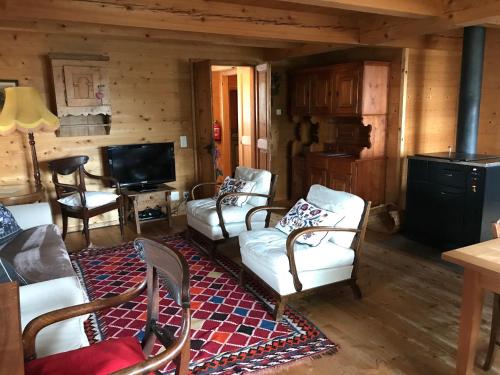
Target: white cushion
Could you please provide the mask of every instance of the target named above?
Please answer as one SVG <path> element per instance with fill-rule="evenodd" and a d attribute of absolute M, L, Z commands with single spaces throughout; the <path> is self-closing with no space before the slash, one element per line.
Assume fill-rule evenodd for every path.
<path fill-rule="evenodd" d="M 281 295 L 288 295 L 296 292 L 293 282 L 293 278 L 289 270 L 289 262 L 286 252 L 286 235 L 275 228 L 267 228 L 259 230 L 243 232 L 239 235 L 240 250 L 243 264 L 255 273 L 272 288 Z M 298 274 L 304 290 L 345 280 L 350 278 L 353 269 L 354 251 L 350 249 L 341 247 L 328 241 L 323 241 L 319 246 L 313 247 L 307 245 L 295 244 L 295 257 Z"/>
<path fill-rule="evenodd" d="M 212 199 L 217 200 L 221 196 L 226 193 L 239 192 L 243 192 L 248 193 L 252 192 L 257 182 L 251 181 L 247 181 L 240 179 L 232 178 L 227 176 L 224 181 L 215 197 Z M 241 207 L 249 200 L 250 196 L 230 196 L 223 199 L 222 202 L 223 205 L 231 205 Z"/>
<path fill-rule="evenodd" d="M 16 220 L 19 226 L 23 229 L 27 229 L 38 226 L 44 225 L 53 224 L 53 220 L 51 211 L 50 206 L 46 201 L 41 203 L 33 203 L 20 205 L 10 206 L 8 208 L 11 212 Z"/>
<path fill-rule="evenodd" d="M 84 193 L 86 201 L 86 207 L 93 208 L 105 205 L 116 201 L 119 196 L 116 194 L 109 192 L 104 192 L 96 191 L 98 192 L 89 191 Z M 75 193 L 57 200 L 59 202 L 68 206 L 77 207 L 81 207 L 82 205 L 79 193 Z"/>
<path fill-rule="evenodd" d="M 220 225 L 210 225 L 200 220 L 196 217 L 191 215 L 187 215 L 187 225 L 196 230 L 204 235 L 210 239 L 216 241 L 224 238 Z M 225 224 L 226 229 L 230 238 L 236 237 L 241 233 L 247 231 L 245 222 L 230 222 Z M 252 220 L 252 228 L 259 229 L 264 228 L 265 224 L 265 219 L 262 220 Z M 253 219 L 257 215 L 254 215 Z"/>
<path fill-rule="evenodd" d="M 364 200 L 357 196 L 346 192 L 338 191 L 333 190 L 320 185 L 312 185 L 307 196 L 306 200 L 311 203 L 319 207 L 329 211 L 335 212 L 345 217 L 335 226 L 338 228 L 352 228 L 357 229 L 359 225 L 365 204 Z M 350 247 L 352 243 L 355 233 L 343 232 L 337 232 L 331 236 L 330 241 L 342 247 Z"/>
<path fill-rule="evenodd" d="M 82 288 L 77 277 L 72 276 L 35 283 L 20 287 L 20 300 L 21 322 L 23 330 L 32 319 L 50 311 L 87 302 L 88 299 L 85 292 Z M 80 348 L 89 344 L 84 328 L 83 323 L 88 317 L 88 314 L 49 325 L 41 330 L 37 335 L 35 344 L 38 357 L 42 357 L 53 354 Z"/>
<path fill-rule="evenodd" d="M 333 227 L 343 219 L 343 215 L 322 209 L 302 199 L 298 199 L 300 200 L 290 209 L 286 215 L 282 217 L 275 227 L 287 235 L 297 229 L 306 227 L 323 226 L 328 226 Z M 335 232 L 309 232 L 297 238 L 297 242 L 313 246 L 318 246 L 324 239 L 328 240 Z"/>
<path fill-rule="evenodd" d="M 262 170 L 238 166 L 235 172 L 235 178 L 243 179 L 243 180 L 256 182 L 253 192 L 261 194 L 269 194 L 270 190 L 270 185 L 272 176 L 271 172 L 266 170 Z M 264 197 L 252 197 L 246 202 L 254 206 L 261 206 L 266 205 L 268 199 Z"/>
<path fill-rule="evenodd" d="M 241 233 L 239 237 L 239 241 L 242 257 L 254 257 L 263 267 L 267 267 L 271 269 L 276 273 L 289 271 L 289 261 L 286 252 L 286 247 L 287 235 L 280 231 L 274 228 L 264 228 L 266 229 L 254 230 Z M 339 246 L 329 241 L 324 241 L 319 245 L 314 247 L 302 244 L 295 243 L 294 254 L 298 271 L 315 270 L 335 267 L 352 266 L 354 259 L 354 250 Z"/>
<path fill-rule="evenodd" d="M 194 200 L 187 202 L 187 217 L 193 216 L 194 217 L 210 226 L 219 226 L 219 219 L 216 210 L 216 201 L 212 198 L 206 198 L 204 199 Z M 226 205 L 221 205 L 223 219 L 226 225 L 234 222 L 239 223 L 244 223 L 247 212 L 254 207 L 249 204 L 246 204 L 241 207 Z M 256 213 L 253 217 L 254 220 L 264 220 L 268 212 L 263 211 Z"/>

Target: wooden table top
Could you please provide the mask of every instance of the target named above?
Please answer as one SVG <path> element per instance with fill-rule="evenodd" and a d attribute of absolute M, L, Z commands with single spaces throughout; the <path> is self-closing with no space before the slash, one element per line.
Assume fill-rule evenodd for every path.
<path fill-rule="evenodd" d="M 24 365 L 21 326 L 20 319 L 20 310 L 18 284 L 14 282 L 8 283 L 0 283 L 0 359 L 1 373 L 6 374 L 24 374 Z"/>
<path fill-rule="evenodd" d="M 487 241 L 443 253 L 441 257 L 445 260 L 479 272 L 500 275 L 500 238 Z"/>

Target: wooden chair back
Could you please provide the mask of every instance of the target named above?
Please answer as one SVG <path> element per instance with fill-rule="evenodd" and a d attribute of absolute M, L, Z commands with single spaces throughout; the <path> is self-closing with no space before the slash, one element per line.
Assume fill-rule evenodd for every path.
<path fill-rule="evenodd" d="M 87 303 L 49 312 L 38 317 L 29 322 L 23 333 L 24 355 L 26 360 L 36 359 L 35 342 L 37 333 L 46 326 L 64 320 L 122 304 L 137 297 L 146 289 L 148 298 L 147 309 L 147 317 L 145 334 L 141 344 L 147 360 L 121 370 L 114 374 L 124 375 L 148 373 L 162 368 L 170 361 L 174 360 L 176 364 L 176 374 L 188 374 L 190 339 L 190 320 L 189 268 L 183 256 L 175 250 L 148 239 L 139 238 L 134 241 L 134 246 L 142 255 L 147 265 L 147 271 L 146 280 L 139 285 L 119 295 L 106 298 L 97 299 Z M 160 281 L 169 289 L 169 295 L 181 306 L 182 324 L 180 333 L 177 338 L 173 337 L 169 330 L 165 329 L 158 324 L 159 310 L 159 285 Z M 153 356 L 150 356 L 156 339 L 167 349 Z"/>
<path fill-rule="evenodd" d="M 67 189 L 59 182 L 58 175 L 69 175 L 77 172 L 76 186 L 82 191 L 86 191 L 84 165 L 88 162 L 89 158 L 88 156 L 73 156 L 70 157 L 53 160 L 48 163 L 49 168 L 52 173 L 52 180 L 55 186 L 56 193 L 58 199 L 75 191 L 74 189 Z"/>

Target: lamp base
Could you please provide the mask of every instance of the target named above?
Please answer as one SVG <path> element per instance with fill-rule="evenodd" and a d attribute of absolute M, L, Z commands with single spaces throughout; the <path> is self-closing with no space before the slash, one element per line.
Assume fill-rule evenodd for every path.
<path fill-rule="evenodd" d="M 35 183 L 37 190 L 42 188 L 41 178 L 36 151 L 35 144 L 34 134 L 31 132 L 29 134 L 28 132 L 28 137 L 31 151 L 33 167 L 33 171 L 34 175 Z"/>

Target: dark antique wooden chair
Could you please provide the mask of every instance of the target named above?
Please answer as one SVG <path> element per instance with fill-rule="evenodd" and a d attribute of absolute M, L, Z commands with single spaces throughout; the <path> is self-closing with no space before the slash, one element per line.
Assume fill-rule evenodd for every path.
<path fill-rule="evenodd" d="M 168 362 L 174 360 L 176 367 L 176 374 L 187 374 L 190 355 L 190 323 L 191 319 L 189 285 L 189 271 L 187 263 L 179 252 L 151 240 L 138 238 L 134 243 L 135 248 L 141 252 L 147 265 L 147 272 L 145 280 L 137 286 L 119 295 L 95 300 L 90 302 L 53 311 L 33 319 L 26 327 L 23 333 L 23 338 L 26 374 L 38 374 L 42 370 L 62 373 L 59 366 L 57 371 L 51 365 L 58 366 L 64 361 L 64 369 L 79 368 L 78 374 L 89 374 L 102 373 L 108 370 L 114 374 L 145 374 L 165 367 Z M 147 318 L 144 337 L 141 342 L 134 338 L 123 338 L 106 340 L 86 347 L 41 358 L 36 360 L 35 343 L 37 333 L 46 326 L 63 320 L 120 305 L 142 294 L 147 288 Z M 169 295 L 181 308 L 182 321 L 179 335 L 176 339 L 168 329 L 158 324 L 159 312 L 159 280 L 169 290 Z M 128 357 L 118 356 L 114 349 L 126 342 L 129 346 L 131 341 L 135 347 L 135 351 L 140 355 Z M 166 349 L 151 357 L 151 353 L 156 338 Z M 99 359 L 101 346 L 108 353 L 108 357 Z M 127 361 L 126 368 L 118 367 L 117 359 L 120 365 Z M 81 362 L 86 363 L 85 369 L 81 369 Z M 80 363 L 74 363 L 77 359 Z"/>
<path fill-rule="evenodd" d="M 486 371 L 490 369 L 492 365 L 495 355 L 496 347 L 497 343 L 498 331 L 500 327 L 500 295 L 494 292 L 494 298 L 493 307 L 491 328 L 490 339 L 486 357 L 482 368 Z M 492 223 L 492 232 L 493 238 L 500 238 L 500 219 L 496 223 Z"/>
<path fill-rule="evenodd" d="M 371 203 L 349 193 L 331 190 L 320 185 L 313 185 L 310 189 L 306 201 L 318 207 L 344 215 L 342 219 L 334 226 L 321 226 L 305 227 L 294 230 L 288 235 L 275 228 L 268 228 L 252 230 L 251 217 L 259 211 L 268 211 L 284 210 L 284 207 L 257 207 L 250 210 L 246 218 L 247 232 L 240 234 L 239 241 L 243 267 L 240 276 L 240 284 L 244 287 L 246 274 L 251 275 L 275 296 L 277 301 L 273 313 L 275 319 L 280 320 L 289 300 L 311 291 L 336 285 L 349 285 L 357 298 L 361 298 L 361 292 L 357 284 L 357 273 L 361 250 L 365 235 Z M 302 235 L 315 232 L 335 232 L 333 239 L 322 241 L 318 246 L 296 243 Z"/>
<path fill-rule="evenodd" d="M 237 240 L 238 236 L 242 231 L 246 231 L 245 218 L 249 210 L 256 206 L 271 205 L 274 199 L 278 176 L 266 170 L 261 170 L 238 166 L 233 176 L 244 180 L 257 182 L 253 192 L 243 192 L 225 193 L 216 200 L 212 198 L 196 199 L 195 192 L 210 185 L 217 186 L 217 182 L 200 183 L 193 187 L 191 195 L 192 200 L 187 203 L 187 235 L 198 243 L 213 257 L 219 244 L 231 240 Z M 224 199 L 232 196 L 245 196 L 249 197 L 248 201 L 240 207 L 221 204 Z M 270 213 L 257 216 L 253 225 L 263 227 L 269 225 Z"/>
<path fill-rule="evenodd" d="M 67 233 L 68 217 L 83 219 L 83 232 L 85 236 L 87 248 L 90 244 L 89 229 L 89 218 L 117 209 L 118 209 L 120 228 L 122 239 L 124 234 L 123 203 L 123 198 L 121 194 L 119 182 L 114 178 L 107 176 L 100 176 L 94 175 L 86 171 L 84 166 L 89 160 L 89 156 L 74 156 L 50 161 L 49 168 L 52 172 L 52 177 L 61 211 L 63 222 L 63 240 Z M 86 190 L 85 177 L 109 183 L 115 183 L 117 196 L 109 192 L 91 192 Z M 76 173 L 76 179 L 77 183 L 73 185 L 59 182 L 58 175 L 68 175 Z M 70 202 L 64 203 L 60 201 L 64 198 L 70 199 Z"/>

